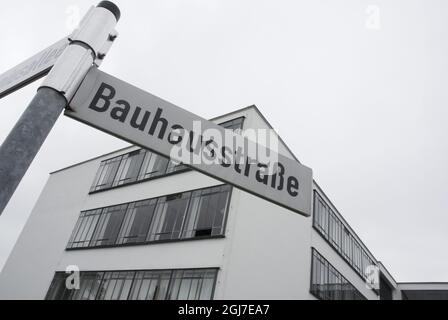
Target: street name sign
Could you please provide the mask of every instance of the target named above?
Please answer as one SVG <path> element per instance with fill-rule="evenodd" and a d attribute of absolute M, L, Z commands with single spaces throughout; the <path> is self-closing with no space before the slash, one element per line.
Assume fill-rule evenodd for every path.
<path fill-rule="evenodd" d="M 276 152 L 250 139 L 202 118 L 177 106 L 92 67 L 87 74 L 65 112 L 67 116 L 146 149 L 188 166 L 202 173 L 305 216 L 311 216 L 312 182 L 312 170 L 297 161 Z"/>
<path fill-rule="evenodd" d="M 0 75 L 0 99 L 17 90 L 48 74 L 58 58 L 69 44 L 69 39 L 66 37 L 38 53 L 15 67 Z"/>

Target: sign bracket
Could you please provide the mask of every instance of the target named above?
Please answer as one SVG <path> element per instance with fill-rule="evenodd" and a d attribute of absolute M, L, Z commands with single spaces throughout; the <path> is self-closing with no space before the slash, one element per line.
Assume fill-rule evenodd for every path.
<path fill-rule="evenodd" d="M 89 70 L 96 63 L 101 63 L 97 59 L 98 53 L 102 50 L 107 51 L 110 47 L 117 34 L 114 29 L 120 17 L 120 9 L 110 1 L 102 1 L 95 7 L 91 8 L 82 21 L 79 28 L 71 35 L 71 41 L 67 44 L 67 39 L 62 40 L 61 44 L 57 43 L 58 48 L 62 47 L 62 52 L 55 62 L 54 66 L 48 65 L 28 79 L 19 78 L 12 84 L 7 84 L 3 94 L 12 92 L 15 86 L 21 86 L 46 73 L 50 67 L 51 70 L 31 102 L 1 146 L 0 151 L 0 214 L 2 213 L 55 123 L 62 112 L 67 106 Z M 15 68 L 9 72 L 15 72 Z"/>

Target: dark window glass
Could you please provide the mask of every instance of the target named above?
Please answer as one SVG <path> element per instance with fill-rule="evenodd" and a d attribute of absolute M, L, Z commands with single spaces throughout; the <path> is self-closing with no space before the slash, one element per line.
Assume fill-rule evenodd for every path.
<path fill-rule="evenodd" d="M 319 299 L 324 300 L 365 300 L 365 297 L 349 282 L 321 255 L 314 249 L 312 250 L 311 285 L 310 292 Z"/>
<path fill-rule="evenodd" d="M 71 237 L 68 244 L 68 248 L 78 248 L 89 247 L 92 239 L 92 237 L 99 219 L 103 210 L 104 209 L 96 209 L 98 210 L 93 210 L 82 212 L 74 229 Z"/>
<path fill-rule="evenodd" d="M 188 207 L 189 199 L 190 201 L 191 192 L 177 194 L 168 196 L 159 199 L 154 219 L 147 240 L 150 241 L 179 239 L 181 234 L 181 230 Z"/>
<path fill-rule="evenodd" d="M 72 291 L 67 289 L 66 286 L 66 281 L 67 275 L 64 273 L 56 273 L 53 279 L 49 289 L 46 296 L 46 300 L 69 300 L 72 293 Z"/>
<path fill-rule="evenodd" d="M 338 250 L 340 249 L 341 241 L 341 237 L 342 225 L 341 223 L 334 214 L 334 213 L 330 212 L 329 215 L 329 219 L 330 231 L 329 238 L 333 246 L 337 248 Z"/>
<path fill-rule="evenodd" d="M 193 269 L 189 270 L 168 270 L 160 271 L 156 270 L 138 271 L 80 272 L 80 289 L 66 289 L 66 281 L 68 274 L 61 272 L 56 273 L 46 296 L 46 300 L 174 300 L 178 299 L 195 300 L 208 300 L 212 299 L 214 287 L 217 275 L 217 269 Z"/>
<path fill-rule="evenodd" d="M 133 280 L 135 272 L 106 272 L 101 283 L 101 286 L 96 299 L 99 300 L 127 300 Z"/>
<path fill-rule="evenodd" d="M 98 291 L 100 288 L 104 273 L 102 272 L 84 272 L 80 273 L 80 286 L 78 290 L 72 289 L 67 289 L 66 283 L 68 274 L 60 272 L 56 273 L 46 297 L 47 300 L 95 300 L 97 296 Z"/>
<path fill-rule="evenodd" d="M 178 270 L 174 272 L 171 283 L 168 296 L 170 300 L 209 300 L 213 291 L 217 270 L 211 270 L 207 271 L 201 270 Z"/>
<path fill-rule="evenodd" d="M 361 270 L 361 248 L 357 242 L 354 242 L 353 245 L 353 263 L 355 267 L 356 270 L 361 273 L 364 270 Z"/>
<path fill-rule="evenodd" d="M 123 222 L 116 244 L 123 244 L 136 243 L 145 241 L 149 228 L 151 222 L 153 218 L 154 213 L 157 203 L 157 199 L 153 199 L 129 204 L 124 221 Z"/>
<path fill-rule="evenodd" d="M 131 291 L 130 300 L 167 300 L 167 295 L 169 283 L 172 273 L 172 271 L 140 271 L 136 273 L 135 279 L 133 283 Z"/>
<path fill-rule="evenodd" d="M 171 160 L 166 171 L 167 174 L 170 173 L 178 172 L 188 170 L 190 169 L 186 166 L 185 165 L 176 163 L 172 161 Z"/>
<path fill-rule="evenodd" d="M 123 156 L 119 156 L 102 162 L 93 183 L 92 187 L 90 191 L 96 191 L 111 188 L 113 185 L 116 174 L 120 165 L 121 160 Z"/>
<path fill-rule="evenodd" d="M 146 151 L 146 155 L 139 176 L 139 180 L 142 180 L 157 177 L 165 174 L 168 166 L 170 162 L 169 159 L 161 156 L 149 151 Z"/>
<path fill-rule="evenodd" d="M 342 240 L 343 246 L 342 252 L 343 256 L 348 260 L 351 261 L 352 249 L 352 239 L 350 234 L 348 230 L 344 227 L 343 228 L 343 236 Z"/>
<path fill-rule="evenodd" d="M 104 208 L 99 219 L 94 233 L 91 241 L 90 246 L 104 246 L 111 245 L 115 244 L 128 204 L 124 204 L 126 205 L 121 205 L 112 207 Z"/>
<path fill-rule="evenodd" d="M 101 287 L 101 283 L 104 275 L 102 272 L 85 272 L 80 274 L 80 290 L 71 290 L 72 293 L 70 297 L 71 300 L 95 300 L 97 296 L 98 292 Z"/>
<path fill-rule="evenodd" d="M 139 176 L 139 173 L 141 169 L 143 161 L 147 153 L 144 149 L 140 149 L 127 154 L 122 157 L 120 165 L 115 179 L 114 180 L 113 186 L 116 186 L 131 183 L 136 181 Z"/>
<path fill-rule="evenodd" d="M 380 300 L 393 300 L 393 289 L 386 281 L 383 277 L 384 276 L 380 276 Z"/>
<path fill-rule="evenodd" d="M 236 130 L 241 129 L 243 128 L 244 118 L 245 117 L 242 117 L 232 120 L 219 124 L 219 125 L 227 129 L 235 131 Z"/>
<path fill-rule="evenodd" d="M 86 211 L 81 213 L 68 244 L 67 249 L 73 249 L 102 246 L 107 246 L 148 243 L 153 241 L 172 240 L 218 236 L 224 234 L 224 226 L 232 188 L 228 184 L 194 191 L 189 191 L 177 194 L 110 207 Z"/>
<path fill-rule="evenodd" d="M 223 234 L 224 219 L 230 195 L 230 185 L 219 186 L 219 187 L 196 191 L 193 193 L 189 207 L 188 218 L 184 230 L 184 237 L 189 238 Z"/>

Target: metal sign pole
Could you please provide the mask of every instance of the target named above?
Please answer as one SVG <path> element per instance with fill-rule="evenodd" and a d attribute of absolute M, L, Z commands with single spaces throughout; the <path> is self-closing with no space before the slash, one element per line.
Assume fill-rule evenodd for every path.
<path fill-rule="evenodd" d="M 90 68 L 94 65 L 98 65 L 105 53 L 110 47 L 110 43 L 115 39 L 116 35 L 114 28 L 120 17 L 120 11 L 116 5 L 108 1 L 102 1 L 88 12 L 81 23 L 79 28 L 69 37 L 70 43 L 56 62 L 53 68 L 17 123 L 0 147 L 0 214 L 2 213 L 16 189 L 61 113 L 68 104 Z"/>
<path fill-rule="evenodd" d="M 40 88 L 37 93 L 0 148 L 0 214 L 4 209 L 9 201 L 20 182 L 59 116 L 65 107 L 67 103 L 63 95 L 53 89 L 47 88 Z"/>

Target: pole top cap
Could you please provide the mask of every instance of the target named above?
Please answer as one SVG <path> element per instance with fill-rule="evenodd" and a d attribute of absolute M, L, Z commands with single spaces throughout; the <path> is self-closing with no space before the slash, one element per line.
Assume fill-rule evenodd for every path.
<path fill-rule="evenodd" d="M 101 7 L 106 9 L 110 11 L 115 17 L 117 21 L 118 22 L 120 18 L 121 14 L 120 10 L 117 5 L 110 1 L 101 1 L 97 6 L 97 7 Z"/>

